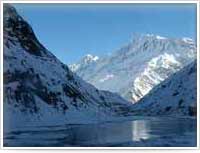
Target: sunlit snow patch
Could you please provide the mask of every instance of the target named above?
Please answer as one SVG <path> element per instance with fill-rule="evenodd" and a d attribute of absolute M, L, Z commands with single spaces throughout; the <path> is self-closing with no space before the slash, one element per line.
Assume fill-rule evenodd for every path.
<path fill-rule="evenodd" d="M 100 82 L 104 82 L 113 78 L 115 76 L 112 74 L 108 74 L 103 78 L 98 81 Z"/>
<path fill-rule="evenodd" d="M 193 39 L 186 37 L 182 38 L 182 39 L 185 43 L 194 44 Z"/>
<path fill-rule="evenodd" d="M 156 37 L 156 38 L 161 40 L 162 39 L 167 39 L 167 38 L 159 36 L 158 34 Z"/>

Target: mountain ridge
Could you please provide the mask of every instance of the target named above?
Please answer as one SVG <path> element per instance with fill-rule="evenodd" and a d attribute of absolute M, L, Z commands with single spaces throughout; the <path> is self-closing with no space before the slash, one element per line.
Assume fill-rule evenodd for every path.
<path fill-rule="evenodd" d="M 168 115 L 175 116 L 173 115 L 192 116 L 196 116 L 197 114 L 197 62 L 195 59 L 195 61 L 186 66 L 182 69 L 175 73 L 155 87 L 146 95 L 143 98 L 139 100 L 139 102 L 132 106 L 131 111 L 132 109 L 132 114 L 130 113 L 129 115 L 154 115 L 152 116 Z"/>
<path fill-rule="evenodd" d="M 85 82 L 68 68 L 68 66 L 59 61 L 59 60 L 38 41 L 30 25 L 16 12 L 15 8 L 8 4 L 4 4 L 4 25 L 3 30 L 4 34 L 3 55 L 4 59 L 3 68 L 4 83 L 3 87 L 4 91 L 4 125 L 8 128 L 25 125 L 60 123 L 85 123 L 95 121 L 106 120 L 110 119 L 118 114 L 117 109 L 119 107 L 123 107 L 129 105 L 129 103 L 118 95 L 110 92 L 99 90 L 92 85 Z"/>
<path fill-rule="evenodd" d="M 196 59 L 196 45 L 194 41 L 190 38 L 169 38 L 151 34 L 137 34 L 130 42 L 119 49 L 112 52 L 112 54 L 108 56 L 101 57 L 96 61 L 91 63 L 85 64 L 81 67 L 82 64 L 78 62 L 80 66 L 74 72 L 93 85 L 100 89 L 116 92 L 128 100 L 132 101 L 134 103 L 136 102 L 146 94 L 155 86 L 175 72 L 179 70 L 191 62 Z M 146 82 L 142 79 L 145 77 L 147 81 L 153 81 L 151 77 L 153 73 L 156 81 L 152 85 L 150 82 Z M 153 69 L 152 65 L 153 62 L 157 64 Z M 141 90 L 144 85 L 147 90 Z M 147 76 L 146 74 L 148 70 L 149 74 Z"/>

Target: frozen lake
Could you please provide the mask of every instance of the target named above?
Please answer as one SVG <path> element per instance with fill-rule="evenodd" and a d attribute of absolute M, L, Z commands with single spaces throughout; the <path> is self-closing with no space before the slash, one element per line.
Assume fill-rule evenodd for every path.
<path fill-rule="evenodd" d="M 152 117 L 141 117 L 132 121 L 114 122 L 105 123 L 97 124 L 72 124 L 52 126 L 40 126 L 28 128 L 27 127 L 22 130 L 19 129 L 14 131 L 4 132 L 4 146 L 7 147 L 59 147 L 69 147 L 67 146 L 75 147 L 79 146 L 104 147 L 158 147 L 195 147 L 197 142 L 196 141 L 196 118 L 182 118 L 162 117 L 158 118 Z"/>

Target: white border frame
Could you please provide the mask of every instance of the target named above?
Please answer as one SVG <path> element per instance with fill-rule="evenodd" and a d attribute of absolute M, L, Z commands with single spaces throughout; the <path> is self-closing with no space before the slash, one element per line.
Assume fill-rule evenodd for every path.
<path fill-rule="evenodd" d="M 41 149 L 45 150 L 46 149 L 56 149 L 54 150 L 65 149 L 82 150 L 93 149 L 91 150 L 98 149 L 104 150 L 106 149 L 110 150 L 123 149 L 144 149 L 142 150 L 151 149 L 166 149 L 170 150 L 177 149 L 199 149 L 199 100 L 199 57 L 199 29 L 199 7 L 200 3 L 198 0 L 184 1 L 126 1 L 80 1 L 55 1 L 57 0 L 51 1 L 12 1 L 8 1 L 5 0 L 1 1 L 1 46 L 0 44 L 1 50 L 1 65 L 0 63 L 1 69 L 0 67 L 1 73 L 1 78 L 0 82 L 1 88 L 0 92 L 1 96 L 1 144 L 1 148 L 4 149 L 14 150 L 23 149 L 37 149 L 35 150 Z M 107 4 L 111 3 L 112 4 L 121 4 L 125 3 L 126 4 L 131 3 L 129 4 L 136 3 L 142 3 L 140 4 L 147 3 L 160 3 L 164 4 L 171 3 L 191 3 L 196 4 L 197 8 L 196 12 L 197 20 L 196 18 L 197 23 L 196 27 L 197 37 L 197 146 L 195 147 L 4 147 L 3 144 L 3 4 L 5 3 L 64 3 L 71 4 L 69 3 L 77 4 L 81 3 L 90 4 L 96 4 L 100 3 Z"/>

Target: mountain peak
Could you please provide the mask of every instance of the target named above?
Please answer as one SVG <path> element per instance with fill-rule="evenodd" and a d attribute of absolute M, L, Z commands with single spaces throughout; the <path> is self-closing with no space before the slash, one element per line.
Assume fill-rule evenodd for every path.
<path fill-rule="evenodd" d="M 132 38 L 133 42 L 135 40 L 148 40 L 146 39 L 150 40 L 148 39 L 154 40 L 155 39 L 160 40 L 164 40 L 169 38 L 162 36 L 154 34 L 146 33 L 148 34 L 141 34 L 135 33 L 137 34 L 133 34 Z"/>
<path fill-rule="evenodd" d="M 168 38 L 158 35 L 150 34 L 146 34 L 145 37 L 152 37 L 158 39 L 166 39 Z"/>
<path fill-rule="evenodd" d="M 90 54 L 86 54 L 88 55 L 84 56 L 82 60 L 86 63 L 94 61 L 96 61 L 100 58 L 97 56 L 92 55 Z"/>
<path fill-rule="evenodd" d="M 12 5 L 8 4 L 4 4 L 3 10 L 4 16 L 3 14 L 4 21 L 3 25 L 4 24 L 3 28 L 5 45 L 9 48 L 10 47 L 12 43 L 16 42 L 20 44 L 24 49 L 24 50 L 30 54 L 37 56 L 46 56 L 50 57 L 54 56 L 45 49 L 45 48 L 39 41 L 36 37 L 30 25 L 18 14 L 16 10 Z"/>
<path fill-rule="evenodd" d="M 84 56 L 80 61 L 81 64 L 89 64 L 93 62 L 95 62 L 100 58 L 98 56 L 90 55 L 92 54 L 88 54 Z"/>
<path fill-rule="evenodd" d="M 146 94 L 154 87 L 174 73 L 182 68 L 191 62 L 196 58 L 196 48 L 195 44 L 193 44 L 191 39 L 187 39 L 177 38 L 168 38 L 155 34 L 134 34 L 132 38 L 129 42 L 118 49 L 112 52 L 112 54 L 108 56 L 102 57 L 96 62 L 92 62 L 88 63 L 80 62 L 75 65 L 75 69 L 77 74 L 100 89 L 107 90 L 119 93 L 129 100 L 136 102 Z M 92 57 L 88 55 L 89 59 Z"/>
<path fill-rule="evenodd" d="M 98 59 L 99 61 L 99 57 L 98 56 L 90 55 L 92 54 L 88 54 L 86 55 L 76 64 L 70 64 L 69 67 L 73 72 L 77 72 L 75 71 L 79 70 L 80 67 L 86 67 L 93 63 L 95 63 Z"/>

